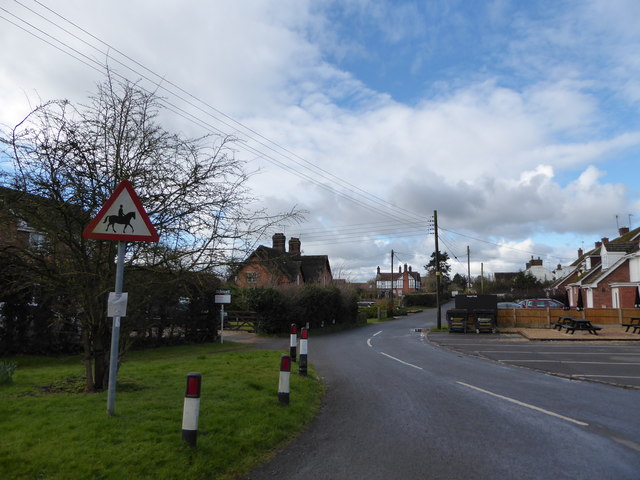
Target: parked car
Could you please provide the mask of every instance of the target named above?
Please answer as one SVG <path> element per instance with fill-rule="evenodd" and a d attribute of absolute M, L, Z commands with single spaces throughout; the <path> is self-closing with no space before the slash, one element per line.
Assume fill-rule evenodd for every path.
<path fill-rule="evenodd" d="M 523 308 L 564 308 L 565 306 L 563 303 L 557 300 L 548 298 L 541 298 L 537 299 L 529 299 L 523 300 L 519 302 Z"/>
<path fill-rule="evenodd" d="M 523 307 L 520 303 L 514 302 L 498 302 L 497 304 L 497 308 L 499 309 L 518 308 L 523 308 Z"/>
<path fill-rule="evenodd" d="M 357 302 L 358 307 L 364 307 L 375 306 L 376 304 L 376 302 L 368 301 L 361 301 Z"/>

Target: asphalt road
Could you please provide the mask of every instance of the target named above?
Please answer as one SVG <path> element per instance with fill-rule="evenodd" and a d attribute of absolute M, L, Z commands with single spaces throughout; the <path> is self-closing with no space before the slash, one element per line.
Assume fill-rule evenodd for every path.
<path fill-rule="evenodd" d="M 327 392 L 321 412 L 308 429 L 273 458 L 250 474 L 250 479 L 503 479 L 640 479 L 640 421 L 637 414 L 640 392 L 597 383 L 576 381 L 474 357 L 430 344 L 416 329 L 433 325 L 435 312 L 429 311 L 405 319 L 309 339 L 309 359 L 326 384 Z M 291 392 L 291 401 L 295 402 L 295 392 Z"/>
<path fill-rule="evenodd" d="M 429 333 L 429 341 L 440 346 L 469 355 L 481 357 L 509 365 L 514 365 L 559 375 L 578 380 L 594 381 L 606 383 L 623 387 L 640 389 L 640 344 L 635 342 L 603 341 L 599 342 L 561 341 L 530 341 L 517 334 L 484 335 L 466 334 Z"/>

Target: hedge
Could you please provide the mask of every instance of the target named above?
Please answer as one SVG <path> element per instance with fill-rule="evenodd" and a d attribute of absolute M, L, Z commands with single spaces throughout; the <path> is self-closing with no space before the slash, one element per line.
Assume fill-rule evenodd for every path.
<path fill-rule="evenodd" d="M 244 301 L 248 309 L 257 312 L 261 319 L 257 328 L 260 333 L 277 334 L 287 333 L 292 323 L 299 325 L 308 325 L 312 329 L 316 329 L 331 325 L 357 324 L 358 319 L 357 296 L 350 291 L 342 290 L 335 287 L 307 286 L 281 289 L 269 288 L 259 288 L 249 289 L 244 292 Z"/>

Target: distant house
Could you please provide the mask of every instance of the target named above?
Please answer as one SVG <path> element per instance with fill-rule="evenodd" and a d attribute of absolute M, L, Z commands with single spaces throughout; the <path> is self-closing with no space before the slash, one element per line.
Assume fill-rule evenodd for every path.
<path fill-rule="evenodd" d="M 532 256 L 530 261 L 526 262 L 524 273 L 529 274 L 540 282 L 549 282 L 555 280 L 562 270 L 562 268 L 559 264 L 556 271 L 552 271 L 543 266 L 543 260 L 539 257 L 536 259 Z M 519 272 L 495 272 L 494 277 L 496 282 L 507 284 L 512 283 L 517 276 Z"/>
<path fill-rule="evenodd" d="M 302 285 L 313 284 L 327 286 L 332 284 L 333 280 L 328 255 L 302 255 L 301 250 L 301 241 L 297 238 L 289 238 L 289 252 L 286 251 L 286 236 L 282 233 L 275 233 L 272 238 L 272 248 L 261 245 L 241 264 L 235 274 L 235 283 L 241 287 L 276 287 L 290 285 Z"/>
<path fill-rule="evenodd" d="M 526 263 L 525 274 L 530 274 L 540 282 L 549 282 L 555 279 L 553 272 L 543 266 L 543 261 L 539 256 L 536 260 L 532 256 L 530 261 Z"/>
<path fill-rule="evenodd" d="M 398 297 L 419 291 L 421 287 L 421 281 L 419 273 L 412 271 L 412 267 L 404 263 L 404 272 L 400 265 L 398 272 L 381 272 L 380 267 L 377 267 L 376 282 L 376 287 L 377 291 L 387 297 L 393 288 L 393 295 Z"/>
<path fill-rule="evenodd" d="M 624 227 L 619 229 L 619 236 L 611 241 L 606 237 L 595 243 L 595 247 L 586 253 L 578 249 L 578 259 L 572 263 L 566 276 L 556 281 L 551 287 L 558 292 L 567 292 L 570 305 L 576 307 L 579 295 L 582 295 L 583 305 L 588 308 L 630 308 L 634 307 L 637 290 L 640 286 L 640 227 L 630 232 L 629 228 Z"/>

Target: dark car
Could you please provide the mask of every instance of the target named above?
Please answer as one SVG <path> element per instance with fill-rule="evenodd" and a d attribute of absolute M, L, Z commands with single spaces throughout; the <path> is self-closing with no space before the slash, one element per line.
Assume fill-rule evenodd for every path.
<path fill-rule="evenodd" d="M 519 302 L 523 308 L 564 308 L 565 306 L 563 303 L 557 300 L 548 298 L 541 298 L 537 299 L 529 299 L 523 300 Z"/>

